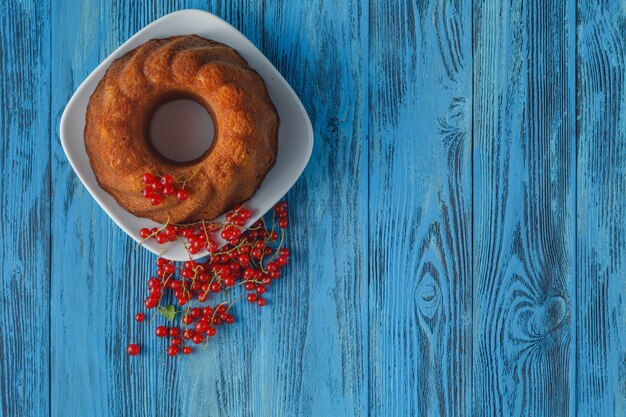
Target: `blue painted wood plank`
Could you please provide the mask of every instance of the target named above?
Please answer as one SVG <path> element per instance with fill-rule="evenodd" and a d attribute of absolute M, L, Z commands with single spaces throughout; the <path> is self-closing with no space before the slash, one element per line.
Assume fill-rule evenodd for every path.
<path fill-rule="evenodd" d="M 578 143 L 577 220 L 577 311 L 578 415 L 620 416 L 626 414 L 626 201 L 624 197 L 626 184 L 626 9 L 617 2 L 579 1 L 577 36 Z"/>
<path fill-rule="evenodd" d="M 312 120 L 316 141 L 312 157 L 303 177 L 289 194 L 295 226 L 290 233 L 294 252 L 290 286 L 281 286 L 270 327 L 264 331 L 276 334 L 266 342 L 270 352 L 261 369 L 265 375 L 279 375 L 270 394 L 262 415 L 362 416 L 368 414 L 368 311 L 367 307 L 368 239 L 368 91 L 368 81 L 369 9 L 367 0 L 324 0 L 315 2 L 265 1 L 263 49 L 301 98 Z"/>
<path fill-rule="evenodd" d="M 372 2 L 370 21 L 370 185 L 370 268 L 369 272 L 370 414 L 380 416 L 470 416 L 472 399 L 472 210 L 471 128 L 472 124 L 472 1 L 404 1 L 399 2 Z"/>
<path fill-rule="evenodd" d="M 574 414 L 575 388 L 575 357 L 572 329 L 575 318 L 574 270 L 575 254 L 575 5 L 571 2 L 524 1 L 500 2 L 480 1 L 475 3 L 474 20 L 474 321 L 474 416 L 508 415 L 563 416 Z"/>
<path fill-rule="evenodd" d="M 3 183 L 0 195 L 0 222 L 1 228 L 0 255 L 2 291 L 0 297 L 0 318 L 3 327 L 0 333 L 0 416 L 49 415 L 49 400 L 48 381 L 50 369 L 48 324 L 49 320 L 50 210 L 49 122 L 50 61 L 50 3 L 45 1 L 4 2 L 0 19 L 0 130 L 2 145 L 0 151 L 0 171 Z"/>

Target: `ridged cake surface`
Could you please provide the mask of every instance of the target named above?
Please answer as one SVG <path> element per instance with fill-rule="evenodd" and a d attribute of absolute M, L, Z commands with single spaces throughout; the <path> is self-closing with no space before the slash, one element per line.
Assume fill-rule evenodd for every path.
<path fill-rule="evenodd" d="M 123 207 L 137 216 L 149 218 L 161 223 L 183 224 L 212 219 L 252 197 L 276 160 L 279 118 L 262 79 L 235 50 L 223 44 L 197 36 L 192 35 L 151 40 L 124 55 L 113 62 L 91 97 L 87 108 L 84 138 L 90 162 L 99 184 Z M 149 139 L 150 121 L 155 111 L 162 103 L 181 98 L 194 100 L 206 108 L 213 118 L 215 134 L 211 148 L 198 159 L 187 163 L 176 163 L 165 158 L 155 151 Z M 154 206 L 141 193 L 143 188 L 142 175 L 147 172 L 159 175 L 167 173 L 178 179 L 192 178 L 184 185 L 190 196 L 182 203 L 173 196 L 165 198 L 161 204 Z"/>

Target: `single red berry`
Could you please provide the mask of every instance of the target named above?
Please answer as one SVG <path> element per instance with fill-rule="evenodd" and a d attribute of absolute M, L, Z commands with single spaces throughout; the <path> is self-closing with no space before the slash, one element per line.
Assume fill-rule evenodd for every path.
<path fill-rule="evenodd" d="M 180 329 L 176 327 L 170 327 L 168 330 L 168 332 L 169 336 L 174 337 L 179 336 L 180 332 Z"/>
<path fill-rule="evenodd" d="M 175 188 L 171 185 L 164 185 L 162 191 L 163 195 L 166 196 L 170 196 L 174 194 L 175 192 Z"/>
<path fill-rule="evenodd" d="M 183 324 L 188 325 L 192 323 L 193 322 L 193 318 L 189 315 L 184 315 L 181 320 L 182 320 Z"/>
<path fill-rule="evenodd" d="M 288 220 L 285 218 L 281 218 L 278 223 L 279 227 L 283 229 L 285 229 L 288 225 Z"/>
<path fill-rule="evenodd" d="M 136 356 L 140 351 L 140 347 L 136 344 L 129 344 L 127 348 L 127 353 L 131 356 Z"/>
<path fill-rule="evenodd" d="M 182 339 L 178 336 L 176 336 L 172 338 L 171 343 L 172 345 L 177 346 L 181 345 L 182 343 Z"/>
<path fill-rule="evenodd" d="M 172 264 L 166 264 L 163 269 L 168 274 L 172 274 L 174 273 L 176 269 L 174 265 Z"/>
<path fill-rule="evenodd" d="M 168 333 L 168 331 L 166 327 L 164 326 L 157 326 L 155 330 L 155 334 L 159 337 L 166 337 Z"/>
<path fill-rule="evenodd" d="M 173 183 L 173 179 L 171 175 L 170 174 L 166 174 L 162 176 L 160 181 L 162 185 L 169 185 Z"/>
<path fill-rule="evenodd" d="M 257 301 L 257 304 L 261 307 L 265 306 L 266 304 L 266 300 L 263 298 L 259 297 Z"/>
<path fill-rule="evenodd" d="M 187 199 L 188 197 L 188 193 L 187 191 L 183 189 L 179 189 L 176 194 L 176 196 L 179 201 L 183 201 Z"/>
<path fill-rule="evenodd" d="M 145 173 L 144 175 L 143 173 L 142 179 L 145 184 L 152 184 L 155 180 L 155 178 L 153 174 L 149 173 Z"/>
<path fill-rule="evenodd" d="M 204 339 L 202 335 L 196 333 L 193 337 L 192 339 L 193 343 L 198 344 L 202 343 Z"/>
<path fill-rule="evenodd" d="M 213 336 L 216 334 L 216 329 L 214 327 L 210 326 L 211 327 L 208 327 L 206 332 L 208 336 L 212 337 Z"/>
<path fill-rule="evenodd" d="M 163 186 L 160 182 L 156 181 L 157 182 L 153 182 L 151 186 L 154 191 L 158 193 L 162 192 L 163 190 Z"/>
<path fill-rule="evenodd" d="M 142 228 L 139 233 L 141 238 L 144 239 L 145 239 L 149 238 L 151 233 L 149 229 L 147 228 Z"/>
<path fill-rule="evenodd" d="M 154 206 L 161 204 L 162 200 L 161 196 L 155 195 L 151 197 L 150 198 L 151 205 L 155 205 Z"/>
<path fill-rule="evenodd" d="M 192 347 L 188 346 L 187 346 L 183 348 L 183 353 L 188 355 L 192 353 Z"/>
<path fill-rule="evenodd" d="M 208 325 L 206 321 L 198 321 L 195 326 L 195 329 L 196 333 L 203 333 L 207 331 Z"/>
<path fill-rule="evenodd" d="M 182 335 L 183 339 L 188 340 L 192 339 L 194 337 L 195 333 L 192 329 L 188 329 L 184 331 Z"/>
<path fill-rule="evenodd" d="M 156 242 L 159 244 L 163 244 L 167 242 L 167 236 L 160 232 L 158 232 L 155 237 Z M 170 266 L 172 265 L 167 265 Z"/>
<path fill-rule="evenodd" d="M 179 349 L 177 346 L 173 345 L 167 349 L 167 354 L 172 357 L 177 355 L 179 353 Z"/>
<path fill-rule="evenodd" d="M 256 287 L 256 292 L 260 294 L 262 294 L 266 292 L 266 288 L 262 285 L 260 285 Z"/>
<path fill-rule="evenodd" d="M 155 195 L 153 189 L 150 187 L 146 187 L 142 190 L 142 194 L 144 198 L 150 198 L 154 196 Z"/>
<path fill-rule="evenodd" d="M 247 295 L 247 298 L 248 302 L 252 303 L 256 302 L 258 297 L 257 296 L 255 293 L 251 293 Z"/>
<path fill-rule="evenodd" d="M 143 322 L 145 319 L 145 314 L 143 313 L 137 313 L 135 316 L 135 320 L 138 322 Z"/>

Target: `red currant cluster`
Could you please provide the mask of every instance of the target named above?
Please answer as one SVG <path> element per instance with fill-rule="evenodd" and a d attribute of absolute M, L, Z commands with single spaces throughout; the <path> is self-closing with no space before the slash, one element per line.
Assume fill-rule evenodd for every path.
<path fill-rule="evenodd" d="M 189 340 L 195 344 L 206 342 L 216 334 L 216 328 L 222 323 L 233 324 L 234 316 L 229 312 L 235 301 L 245 296 L 248 302 L 263 307 L 267 302 L 264 296 L 269 286 L 281 276 L 281 270 L 288 262 L 290 254 L 288 249 L 283 246 L 287 221 L 286 203 L 282 202 L 275 206 L 270 229 L 264 219 L 246 230 L 242 227 L 252 214 L 241 206 L 226 215 L 226 223 L 222 225 L 213 223 L 182 227 L 166 226 L 156 231 L 142 232 L 156 238 L 160 236 L 166 242 L 181 236 L 187 241 L 186 247 L 192 253 L 192 248 L 208 248 L 210 253 L 205 262 L 189 261 L 178 263 L 158 257 L 156 274 L 147 281 L 148 297 L 143 301 L 146 309 L 155 309 L 168 320 L 175 321 L 178 317 L 185 328 L 158 326 L 155 333 L 160 337 L 171 336 L 171 344 L 167 351 L 168 355 L 175 356 L 180 352 L 191 353 L 191 346 L 184 346 L 184 341 Z M 223 302 L 213 307 L 204 305 L 211 297 L 242 285 L 246 293 L 231 302 Z M 208 231 L 215 232 L 219 227 L 223 227 L 221 236 L 230 243 L 217 251 L 217 244 L 209 238 Z M 135 343 L 128 346 L 128 354 L 134 357 L 140 350 Z M 177 306 L 164 304 L 172 296 L 176 301 Z M 138 313 L 135 319 L 141 323 L 145 318 L 144 313 Z"/>
<path fill-rule="evenodd" d="M 141 193 L 145 198 L 149 199 L 152 205 L 159 205 L 165 197 L 176 195 L 176 198 L 180 201 L 185 201 L 188 197 L 188 192 L 182 187 L 177 189 L 175 186 L 173 177 L 169 174 L 165 174 L 160 178 L 151 173 L 146 173 L 141 177 L 145 186 Z"/>
<path fill-rule="evenodd" d="M 235 246 L 239 243 L 243 232 L 243 227 L 245 223 L 251 216 L 251 212 L 241 206 L 236 206 L 231 212 L 226 215 L 224 223 L 206 222 L 182 226 L 165 225 L 160 228 L 142 228 L 139 233 L 141 238 L 145 240 L 152 238 L 156 240 L 157 243 L 162 244 L 180 239 L 182 240 L 190 254 L 196 254 L 204 249 L 212 253 L 216 251 L 218 245 L 212 238 L 212 234 L 216 232 L 221 228 L 223 229 L 221 233 L 222 238 Z M 260 229 L 262 226 L 262 222 L 256 222 L 251 229 Z M 277 232 L 273 232 L 273 236 L 277 236 Z"/>

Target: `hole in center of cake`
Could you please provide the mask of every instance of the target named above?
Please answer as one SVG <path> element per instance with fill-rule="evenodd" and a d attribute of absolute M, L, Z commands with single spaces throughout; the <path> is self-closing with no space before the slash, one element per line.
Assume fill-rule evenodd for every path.
<path fill-rule="evenodd" d="M 203 106 L 193 100 L 183 99 L 178 99 L 166 103 L 158 107 L 153 116 L 150 123 L 150 140 L 157 152 L 169 160 L 180 163 L 189 162 L 199 158 L 210 148 L 214 138 L 214 124 L 211 116 Z"/>

